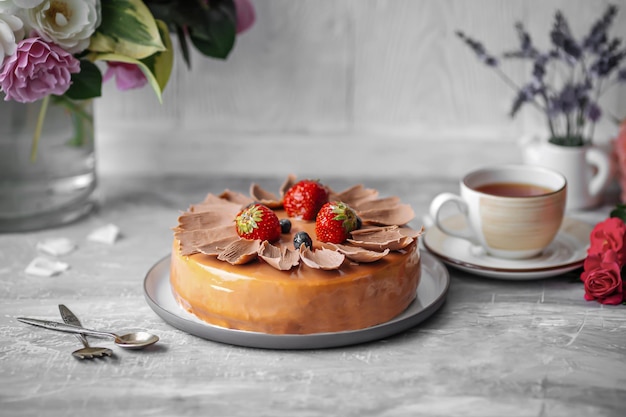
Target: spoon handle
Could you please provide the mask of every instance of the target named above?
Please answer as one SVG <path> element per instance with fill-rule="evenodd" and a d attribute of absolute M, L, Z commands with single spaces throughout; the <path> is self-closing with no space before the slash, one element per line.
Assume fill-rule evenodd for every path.
<path fill-rule="evenodd" d="M 117 339 L 116 335 L 112 333 L 83 328 L 83 327 L 57 322 L 45 320 L 41 320 L 32 318 L 18 317 L 17 320 L 24 323 L 48 329 L 69 333 L 80 334 L 103 337 L 111 337 Z"/>
<path fill-rule="evenodd" d="M 59 303 L 58 307 L 64 323 L 68 324 L 82 327 L 82 325 L 77 317 L 73 313 L 72 311 L 68 309 L 65 305 Z M 85 336 L 81 333 L 75 335 L 78 340 L 87 348 L 89 345 L 87 340 Z"/>

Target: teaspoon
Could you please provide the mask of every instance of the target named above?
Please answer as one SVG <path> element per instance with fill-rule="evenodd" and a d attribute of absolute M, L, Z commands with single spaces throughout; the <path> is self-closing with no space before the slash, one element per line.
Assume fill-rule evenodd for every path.
<path fill-rule="evenodd" d="M 150 333 L 142 331 L 120 335 L 110 332 L 89 329 L 64 323 L 30 318 L 19 317 L 17 320 L 24 323 L 53 330 L 70 333 L 89 335 L 99 337 L 109 337 L 114 339 L 114 343 L 122 348 L 131 349 L 141 349 L 157 342 L 159 337 Z"/>
<path fill-rule="evenodd" d="M 72 355 L 80 359 L 86 359 L 99 358 L 105 356 L 112 356 L 113 353 L 111 349 L 102 347 L 93 347 L 89 345 L 86 337 L 82 334 L 75 334 L 76 338 L 82 343 L 84 347 L 73 352 Z M 59 310 L 64 323 L 82 327 L 82 325 L 76 315 L 63 304 L 59 304 Z"/>

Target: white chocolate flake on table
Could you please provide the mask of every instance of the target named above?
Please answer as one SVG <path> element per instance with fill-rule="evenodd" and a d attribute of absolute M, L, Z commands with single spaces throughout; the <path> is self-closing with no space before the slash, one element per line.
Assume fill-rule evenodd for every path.
<path fill-rule="evenodd" d="M 26 274 L 35 276 L 44 277 L 50 277 L 58 274 L 68 269 L 70 264 L 56 260 L 52 260 L 44 257 L 37 257 L 32 260 L 26 268 L 25 271 Z"/>
<path fill-rule="evenodd" d="M 108 244 L 114 244 L 118 239 L 120 235 L 120 228 L 113 224 L 108 224 L 94 230 L 87 236 L 87 240 L 97 242 Z"/>
<path fill-rule="evenodd" d="M 51 238 L 43 240 L 37 243 L 36 247 L 40 251 L 46 254 L 53 256 L 60 256 L 68 254 L 76 249 L 76 244 L 68 238 L 58 237 L 60 238 Z"/>

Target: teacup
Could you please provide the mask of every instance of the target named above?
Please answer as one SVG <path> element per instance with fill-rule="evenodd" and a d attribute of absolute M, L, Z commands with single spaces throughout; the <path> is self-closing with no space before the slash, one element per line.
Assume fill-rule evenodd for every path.
<path fill-rule="evenodd" d="M 565 212 L 567 185 L 565 177 L 559 173 L 544 167 L 528 165 L 505 165 L 484 168 L 469 173 L 460 181 L 460 195 L 449 193 L 442 193 L 435 197 L 430 206 L 430 214 L 438 228 L 449 235 L 469 240 L 482 246 L 487 253 L 495 257 L 511 259 L 524 259 L 539 255 L 555 238 L 560 228 Z M 468 229 L 458 230 L 447 227 L 441 219 L 442 207 L 448 203 L 454 203 L 469 225 Z"/>

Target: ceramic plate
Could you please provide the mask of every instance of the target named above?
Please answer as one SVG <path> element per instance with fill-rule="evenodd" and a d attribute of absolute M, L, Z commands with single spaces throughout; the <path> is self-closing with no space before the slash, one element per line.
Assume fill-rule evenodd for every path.
<path fill-rule="evenodd" d="M 209 324 L 200 320 L 180 307 L 173 296 L 169 280 L 170 256 L 166 257 L 157 262 L 149 271 L 144 281 L 144 294 L 149 305 L 163 320 L 175 327 L 191 334 L 213 341 L 249 347 L 276 349 L 309 349 L 339 347 L 377 340 L 393 335 L 413 327 L 433 314 L 444 303 L 450 283 L 449 275 L 444 265 L 428 253 L 422 253 L 422 275 L 417 291 L 417 298 L 402 314 L 385 323 L 360 330 L 300 335 L 293 334 L 279 335 L 229 329 Z"/>
<path fill-rule="evenodd" d="M 426 248 L 447 264 L 471 273 L 492 278 L 511 280 L 522 280 L 552 277 L 582 267 L 589 243 L 589 237 L 593 226 L 585 222 L 571 218 L 566 217 L 559 232 L 554 240 L 541 255 L 530 259 L 520 260 L 508 260 L 493 257 L 485 253 L 481 247 L 473 244 L 466 240 L 448 235 L 435 226 L 430 227 L 425 234 L 423 241 Z M 466 221 L 462 215 L 455 215 L 444 220 L 445 225 L 453 229 L 463 229 Z"/>

